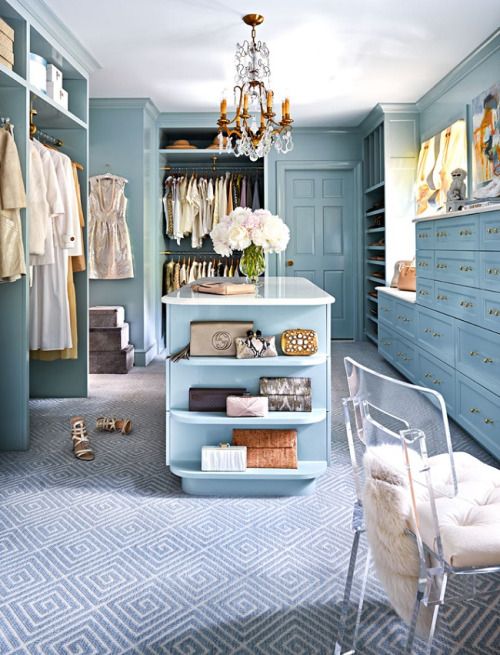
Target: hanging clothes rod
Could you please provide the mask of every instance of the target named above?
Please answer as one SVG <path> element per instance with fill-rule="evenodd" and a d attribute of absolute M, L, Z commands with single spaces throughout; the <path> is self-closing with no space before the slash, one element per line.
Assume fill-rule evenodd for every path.
<path fill-rule="evenodd" d="M 60 148 L 64 146 L 64 142 L 58 138 L 48 134 L 42 130 L 37 128 L 33 136 L 39 140 L 50 144 Z"/>
<path fill-rule="evenodd" d="M 228 256 L 228 257 L 214 253 L 195 251 L 174 251 L 167 250 L 163 251 L 160 251 L 159 255 L 178 255 L 182 256 L 189 255 L 201 256 L 221 258 L 225 258 L 236 257 L 234 256 Z"/>

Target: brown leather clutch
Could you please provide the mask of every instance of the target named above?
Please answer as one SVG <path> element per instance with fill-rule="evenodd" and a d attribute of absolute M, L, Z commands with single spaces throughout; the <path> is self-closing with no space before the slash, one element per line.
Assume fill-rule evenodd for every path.
<path fill-rule="evenodd" d="M 233 429 L 233 445 L 247 446 L 247 467 L 252 468 L 288 468 L 293 469 L 298 467 L 297 456 L 297 430 L 248 429 Z"/>
<path fill-rule="evenodd" d="M 243 396 L 246 392 L 246 388 L 189 388 L 189 410 L 203 412 L 226 412 L 226 400 L 228 396 Z"/>

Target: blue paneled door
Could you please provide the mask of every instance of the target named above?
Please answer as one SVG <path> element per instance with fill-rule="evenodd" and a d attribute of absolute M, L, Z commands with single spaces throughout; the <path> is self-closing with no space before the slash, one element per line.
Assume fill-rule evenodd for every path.
<path fill-rule="evenodd" d="M 309 170 L 288 170 L 285 179 L 285 219 L 291 230 L 291 238 L 285 256 L 285 272 L 287 276 L 305 277 L 335 297 L 336 301 L 332 307 L 332 339 L 351 339 L 355 337 L 355 269 L 353 240 L 354 224 L 354 194 L 353 171 Z"/>

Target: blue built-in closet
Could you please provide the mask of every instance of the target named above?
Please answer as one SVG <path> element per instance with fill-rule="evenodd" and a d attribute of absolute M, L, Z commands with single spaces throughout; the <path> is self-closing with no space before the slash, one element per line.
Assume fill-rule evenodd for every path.
<path fill-rule="evenodd" d="M 76 44 L 69 44 L 65 35 L 57 32 L 58 19 L 44 6 L 15 0 L 0 0 L 0 16 L 15 30 L 13 71 L 0 64 L 0 115 L 11 120 L 14 127 L 14 135 L 19 154 L 25 186 L 29 188 L 29 172 L 28 168 L 30 109 L 36 109 L 35 123 L 41 130 L 64 141 L 61 150 L 83 166 L 79 180 L 82 191 L 82 206 L 86 213 L 86 198 L 88 159 L 88 72 L 96 63 Z M 0 450 L 28 449 L 30 432 L 28 403 L 29 397 L 78 397 L 87 395 L 88 363 L 87 331 L 88 296 L 86 271 L 74 275 L 77 303 L 79 345 L 77 359 L 51 362 L 30 362 L 28 333 L 29 311 L 29 275 L 14 282 L 0 285 L 0 400 L 3 418 L 0 422 Z M 64 86 L 69 94 L 69 109 L 64 109 L 29 82 L 29 55 L 30 51 L 56 65 L 63 72 Z M 30 216 L 29 208 L 21 212 L 25 253 L 27 253 Z"/>

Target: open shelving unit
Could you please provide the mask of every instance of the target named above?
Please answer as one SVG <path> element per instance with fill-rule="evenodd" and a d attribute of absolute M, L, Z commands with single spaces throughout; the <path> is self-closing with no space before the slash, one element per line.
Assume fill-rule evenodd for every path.
<path fill-rule="evenodd" d="M 40 129 L 63 140 L 64 146 L 60 150 L 82 165 L 85 171 L 79 173 L 83 211 L 86 216 L 87 202 L 88 136 L 87 131 L 88 109 L 88 72 L 75 62 L 62 46 L 37 24 L 33 16 L 18 3 L 0 0 L 0 15 L 14 30 L 14 62 L 13 71 L 0 64 L 0 115 L 11 120 L 14 127 L 14 136 L 19 155 L 25 187 L 29 190 L 29 131 L 31 106 L 38 111 L 34 123 Z M 74 274 L 78 321 L 78 358 L 74 360 L 60 360 L 51 362 L 29 361 L 29 274 L 14 282 L 0 285 L 0 349 L 3 372 L 0 376 L 0 398 L 9 411 L 4 413 L 0 429 L 0 450 L 21 450 L 29 448 L 29 409 L 28 402 L 30 397 L 83 397 L 87 395 L 88 363 L 87 335 L 88 331 L 88 296 L 86 271 Z M 44 57 L 50 63 L 56 64 L 63 71 L 64 87 L 69 93 L 69 110 L 64 109 L 29 82 L 29 51 Z M 26 264 L 29 258 L 28 237 L 31 211 L 27 208 L 20 211 Z"/>
<path fill-rule="evenodd" d="M 183 491 L 200 495 L 300 495 L 313 493 L 316 478 L 325 471 L 329 461 L 331 424 L 330 342 L 330 315 L 331 297 L 304 278 L 268 278 L 264 287 L 256 297 L 238 296 L 235 304 L 232 298 L 206 296 L 193 298 L 194 292 L 186 288 L 163 299 L 167 308 L 167 352 L 176 352 L 189 341 L 190 322 L 200 320 L 217 321 L 253 320 L 255 326 L 266 334 L 278 335 L 290 325 L 304 325 L 318 333 L 319 348 L 317 354 L 309 357 L 289 357 L 282 354 L 274 358 L 243 360 L 225 357 L 194 357 L 174 363 L 166 361 L 166 462 L 174 474 L 182 478 Z M 225 413 L 188 411 L 189 388 L 194 387 L 242 387 L 252 394 L 258 394 L 260 377 L 307 377 L 311 379 L 312 393 L 312 412 L 270 412 L 263 418 L 228 417 Z M 216 445 L 220 442 L 231 442 L 232 430 L 237 427 L 296 429 L 298 434 L 298 469 L 248 469 L 243 472 L 201 472 L 201 448 L 205 445 Z"/>
<path fill-rule="evenodd" d="M 365 335 L 376 344 L 378 339 L 378 329 L 376 287 L 384 283 L 385 279 L 385 212 L 384 151 L 384 124 L 383 121 L 364 138 L 363 144 L 364 176 L 364 204 L 365 262 L 364 266 L 365 274 Z"/>

